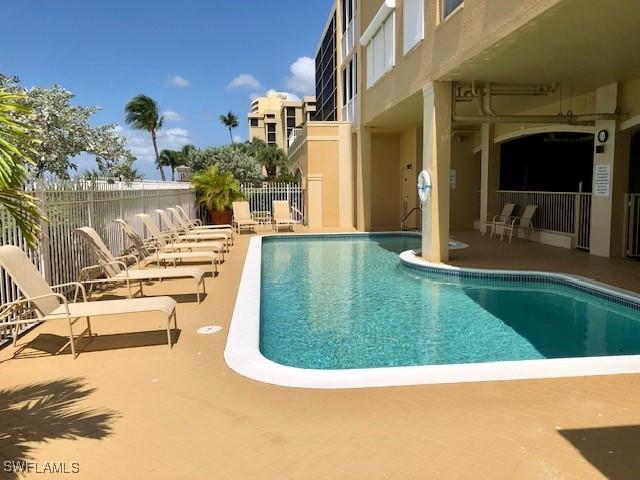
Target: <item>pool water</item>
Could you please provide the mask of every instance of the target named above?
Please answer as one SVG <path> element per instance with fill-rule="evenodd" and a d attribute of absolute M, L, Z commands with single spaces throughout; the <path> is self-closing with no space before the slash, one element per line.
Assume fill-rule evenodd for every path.
<path fill-rule="evenodd" d="M 442 278 L 401 265 L 398 255 L 401 251 L 419 248 L 420 240 L 416 236 L 372 235 L 347 237 L 276 237 L 263 239 L 262 260 L 260 350 L 265 357 L 280 364 L 311 369 L 341 369 L 469 363 L 514 360 L 640 354 L 640 312 L 565 286 L 492 280 Z"/>

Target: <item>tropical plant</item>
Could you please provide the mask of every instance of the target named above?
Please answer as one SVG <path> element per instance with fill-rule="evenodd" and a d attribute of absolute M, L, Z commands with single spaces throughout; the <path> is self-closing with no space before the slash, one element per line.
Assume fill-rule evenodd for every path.
<path fill-rule="evenodd" d="M 240 148 L 244 145 L 238 144 L 231 146 L 212 147 L 201 149 L 194 149 L 185 160 L 185 164 L 189 166 L 192 172 L 196 173 L 205 170 L 213 165 L 217 165 L 222 173 L 231 173 L 237 182 L 255 184 L 262 182 L 262 170 L 260 164 L 251 156 L 247 152 L 245 148 Z"/>
<path fill-rule="evenodd" d="M 171 177 L 172 181 L 175 181 L 175 169 L 179 166 L 185 164 L 186 159 L 184 154 L 181 151 L 177 151 L 168 149 L 163 149 L 160 153 L 159 158 L 159 162 L 161 166 L 166 166 L 170 167 L 171 171 Z"/>
<path fill-rule="evenodd" d="M 209 210 L 213 217 L 213 212 L 222 212 L 231 208 L 232 202 L 244 199 L 239 185 L 235 180 L 231 173 L 222 173 L 216 164 L 203 171 L 194 174 L 191 179 L 191 182 L 194 187 L 198 203 L 204 206 Z"/>
<path fill-rule="evenodd" d="M 164 172 L 160 161 L 157 143 L 157 132 L 163 127 L 163 117 L 159 115 L 157 104 L 153 99 L 145 95 L 138 95 L 131 100 L 125 107 L 125 119 L 126 123 L 136 129 L 144 130 L 150 133 L 155 154 L 156 160 L 156 166 L 160 172 L 162 180 L 166 180 Z"/>
<path fill-rule="evenodd" d="M 268 179 L 272 180 L 276 178 L 280 169 L 281 172 L 287 170 L 287 165 L 288 161 L 287 156 L 284 151 L 276 145 L 272 144 L 261 148 L 259 148 L 256 154 L 256 159 L 266 170 Z"/>
<path fill-rule="evenodd" d="M 27 166 L 35 164 L 30 156 L 31 152 L 29 145 L 35 144 L 37 140 L 36 130 L 29 123 L 30 108 L 25 103 L 26 97 L 23 93 L 19 93 L 7 91 L 4 87 L 0 87 L 0 206 L 4 207 L 15 222 L 25 240 L 30 248 L 34 248 L 41 230 L 40 221 L 45 220 L 39 210 L 36 198 L 24 192 L 24 186 L 27 176 Z"/>
<path fill-rule="evenodd" d="M 225 115 L 220 115 L 220 122 L 228 128 L 230 136 L 231 142 L 233 144 L 235 143 L 233 136 L 233 129 L 237 128 L 239 125 L 238 117 L 232 112 L 230 111 Z"/>

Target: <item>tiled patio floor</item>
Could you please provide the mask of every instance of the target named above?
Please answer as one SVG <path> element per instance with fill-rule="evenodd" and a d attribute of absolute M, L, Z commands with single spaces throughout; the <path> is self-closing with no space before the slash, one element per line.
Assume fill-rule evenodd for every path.
<path fill-rule="evenodd" d="M 242 236 L 216 279 L 207 279 L 208 297 L 198 306 L 190 296 L 178 295 L 180 336 L 172 351 L 165 346 L 161 322 L 151 317 L 95 319 L 93 328 L 100 336 L 74 361 L 67 355 L 50 356 L 46 351 L 58 345 L 64 330 L 54 323 L 43 325 L 20 340 L 21 344 L 38 337 L 40 351 L 26 350 L 12 360 L 13 348 L 0 350 L 0 459 L 33 459 L 41 469 L 46 461 L 79 462 L 80 474 L 63 475 L 30 474 L 24 478 L 155 479 L 545 479 L 638 478 L 640 474 L 640 375 L 331 391 L 291 389 L 258 383 L 237 375 L 224 364 L 223 351 L 249 237 Z M 191 292 L 192 281 L 168 281 L 146 288 L 147 294 Z M 484 251 L 485 241 L 476 241 L 473 233 L 460 233 L 459 238 L 474 245 L 456 263 L 471 262 L 471 254 Z M 516 244 L 501 249 L 523 265 L 519 250 L 536 251 L 533 246 Z M 224 332 L 211 336 L 198 336 L 195 329 L 208 324 L 223 325 Z M 576 253 L 589 264 L 600 275 L 605 275 L 604 263 Z M 630 272 L 628 288 L 638 284 L 637 269 L 625 266 L 620 271 Z M 538 262 L 551 262 L 551 250 L 544 248 L 546 259 L 535 255 Z M 20 478 L 5 472 L 3 463 L 0 478 Z"/>

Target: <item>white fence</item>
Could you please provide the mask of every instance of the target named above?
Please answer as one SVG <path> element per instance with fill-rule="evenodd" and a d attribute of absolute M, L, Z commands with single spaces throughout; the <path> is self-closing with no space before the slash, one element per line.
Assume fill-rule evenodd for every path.
<path fill-rule="evenodd" d="M 626 234 L 625 238 L 626 242 L 626 255 L 630 257 L 640 257 L 640 194 L 627 194 L 625 199 L 626 213 L 625 211 L 626 223 Z"/>
<path fill-rule="evenodd" d="M 241 185 L 242 192 L 249 203 L 252 212 L 267 212 L 272 213 L 272 202 L 275 200 L 288 200 L 294 220 L 302 224 L 304 223 L 304 192 L 300 183 L 277 183 L 265 183 L 261 186 L 257 187 L 250 185 Z"/>
<path fill-rule="evenodd" d="M 95 262 L 75 229 L 86 225 L 95 228 L 113 253 L 119 255 L 127 246 L 124 234 L 119 226 L 112 221 L 118 218 L 125 218 L 142 237 L 146 236 L 142 222 L 134 216 L 139 213 L 147 213 L 156 217 L 154 210 L 180 205 L 193 214 L 195 198 L 189 184 L 174 182 L 157 182 L 139 181 L 128 184 L 117 182 L 78 180 L 58 181 L 40 181 L 30 186 L 29 190 L 38 197 L 48 222 L 43 225 L 43 237 L 36 251 L 28 252 L 33 261 L 51 285 L 77 281 L 80 269 Z M 0 245 L 12 244 L 24 247 L 24 242 L 11 217 L 0 208 Z M 20 293 L 7 274 L 0 267 L 0 305 L 17 299 Z M 0 343 L 8 338 L 10 332 L 0 327 Z"/>
<path fill-rule="evenodd" d="M 515 215 L 521 214 L 528 205 L 537 205 L 538 207 L 532 221 L 535 228 L 539 230 L 562 233 L 575 236 L 576 242 L 576 248 L 589 249 L 591 205 L 591 193 L 561 192 L 517 191 L 498 191 L 498 206 L 500 211 L 505 203 L 514 203 L 516 206 Z"/>

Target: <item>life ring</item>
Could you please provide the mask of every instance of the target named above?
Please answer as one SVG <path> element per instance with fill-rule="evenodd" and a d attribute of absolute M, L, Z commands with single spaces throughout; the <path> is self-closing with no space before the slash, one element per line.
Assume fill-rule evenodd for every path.
<path fill-rule="evenodd" d="M 417 187 L 418 191 L 418 195 L 422 204 L 426 204 L 430 201 L 431 189 L 432 188 L 431 177 L 428 171 L 422 170 L 418 177 L 418 183 Z"/>

